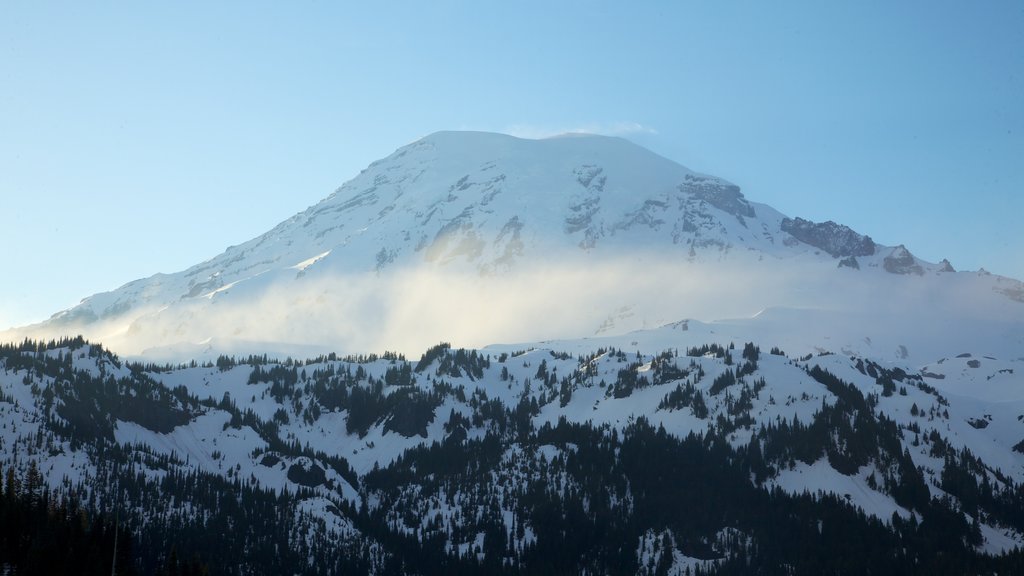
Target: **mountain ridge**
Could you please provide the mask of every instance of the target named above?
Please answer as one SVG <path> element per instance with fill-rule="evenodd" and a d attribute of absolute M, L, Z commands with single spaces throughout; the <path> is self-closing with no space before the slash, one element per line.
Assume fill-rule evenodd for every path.
<path fill-rule="evenodd" d="M 13 488 L 31 502 L 44 484 L 53 496 L 85 502 L 91 514 L 120 506 L 122 526 L 133 535 L 137 569 L 147 573 L 175 554 L 168 541 L 195 552 L 219 572 L 391 573 L 536 573 L 555 563 L 561 572 L 598 571 L 651 574 L 716 573 L 748 573 L 752 565 L 782 570 L 878 572 L 898 566 L 901 573 L 1012 573 L 1023 562 L 1024 512 L 1020 376 L 1022 362 L 965 351 L 921 368 L 825 351 L 796 358 L 767 342 L 727 343 L 716 327 L 685 322 L 659 330 L 575 341 L 494 346 L 478 351 L 436 344 L 414 361 L 393 353 L 345 358 L 332 354 L 299 362 L 255 356 L 173 366 L 129 363 L 81 338 L 0 346 L 0 414 L 8 424 L 0 432 L 0 465 L 25 479 L 29 489 Z"/>

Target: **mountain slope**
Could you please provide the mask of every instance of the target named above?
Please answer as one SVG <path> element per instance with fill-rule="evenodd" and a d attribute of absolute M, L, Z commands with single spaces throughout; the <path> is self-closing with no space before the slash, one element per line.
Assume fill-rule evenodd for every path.
<path fill-rule="evenodd" d="M 8 339 L 83 333 L 123 353 L 177 361 L 228 353 L 268 352 L 301 356 L 330 351 L 418 350 L 442 339 L 470 345 L 629 331 L 693 317 L 704 321 L 751 317 L 765 309 L 796 316 L 787 329 L 795 334 L 811 313 L 840 318 L 838 326 L 851 326 L 847 319 L 870 318 L 874 333 L 858 323 L 837 335 L 849 349 L 888 357 L 905 347 L 926 361 L 953 351 L 909 346 L 916 334 L 905 327 L 929 319 L 929 334 L 939 344 L 968 324 L 996 346 L 1021 344 L 1021 282 L 993 276 L 953 272 L 948 263 L 930 264 L 916 259 L 905 247 L 884 247 L 842 225 L 788 218 L 767 206 L 748 201 L 733 183 L 696 173 L 622 139 L 592 136 L 524 140 L 498 134 L 443 132 L 426 137 L 373 164 L 326 199 L 262 235 L 184 271 L 135 281 L 111 292 L 95 295 L 44 323 L 8 334 Z M 810 349 L 821 343 L 817 335 L 799 346 Z"/>
<path fill-rule="evenodd" d="M 763 342 L 739 345 L 707 339 L 705 327 L 693 324 L 616 337 L 470 350 L 435 345 L 416 362 L 393 355 L 278 362 L 261 357 L 173 368 L 130 364 L 83 340 L 0 346 L 0 466 L 26 479 L 26 469 L 37 469 L 54 496 L 69 495 L 96 510 L 121 509 L 121 522 L 137 535 L 140 573 L 166 563 L 170 541 L 195 552 L 218 573 L 274 572 L 407 574 L 680 573 L 697 568 L 722 574 L 747 573 L 756 565 L 771 573 L 1014 573 L 1024 560 L 1017 549 L 1024 540 L 1024 426 L 1023 361 L 963 353 L 921 369 L 831 353 L 795 358 Z M 970 393 L 983 381 L 985 394 Z"/>

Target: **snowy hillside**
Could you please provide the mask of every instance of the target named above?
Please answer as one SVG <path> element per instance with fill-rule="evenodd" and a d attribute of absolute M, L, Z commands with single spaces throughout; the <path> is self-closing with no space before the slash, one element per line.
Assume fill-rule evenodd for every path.
<path fill-rule="evenodd" d="M 527 140 L 487 133 L 443 132 L 426 137 L 373 164 L 321 202 L 287 220 L 265 234 L 184 271 L 137 280 L 110 292 L 95 295 L 44 323 L 1 335 L 6 341 L 83 334 L 124 354 L 171 361 L 254 353 L 302 357 L 326 352 L 365 353 L 386 349 L 414 352 L 441 340 L 477 347 L 492 343 L 623 333 L 691 318 L 707 322 L 738 319 L 758 331 L 768 324 L 798 340 L 808 325 L 829 326 L 830 347 L 886 358 L 910 354 L 925 362 L 956 351 L 945 345 L 967 335 L 1000 353 L 1024 344 L 1024 287 L 1017 281 L 981 273 L 954 272 L 949 263 L 920 262 L 904 246 L 884 247 L 842 225 L 790 218 L 744 197 L 737 186 L 719 178 L 699 174 L 622 139 L 594 136 Z M 821 332 L 791 345 L 809 350 L 821 345 Z"/>
<path fill-rule="evenodd" d="M 989 356 L 967 351 L 920 368 L 831 352 L 795 357 L 765 341 L 743 343 L 717 338 L 705 326 L 678 326 L 622 336 L 467 350 L 435 345 L 416 362 L 391 354 L 282 363 L 261 357 L 173 368 L 127 364 L 83 340 L 4 347 L 0 359 L 1 456 L 4 470 L 37 466 L 51 489 L 108 510 L 117 505 L 131 530 L 174 541 L 220 563 L 248 556 L 260 572 L 281 562 L 304 564 L 310 573 L 365 572 L 441 573 L 458 569 L 468 573 L 560 571 L 587 572 L 619 566 L 624 573 L 683 573 L 687 568 L 742 572 L 746 564 L 802 566 L 801 570 L 883 567 L 905 573 L 960 573 L 1010 567 L 1024 538 L 1024 380 L 1024 359 Z M 234 537 L 210 548 L 202 527 L 233 526 Z M 270 557 L 248 555 L 277 546 L 288 553 Z M 779 540 L 781 523 L 801 538 Z"/>

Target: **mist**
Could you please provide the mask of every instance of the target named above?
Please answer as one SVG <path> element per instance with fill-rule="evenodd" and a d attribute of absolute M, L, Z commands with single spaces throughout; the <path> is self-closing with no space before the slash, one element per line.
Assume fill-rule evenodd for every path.
<path fill-rule="evenodd" d="M 140 311 L 131 317 L 46 329 L 31 336 L 56 337 L 77 330 L 125 355 L 138 355 L 148 350 L 185 343 L 198 346 L 211 342 L 271 343 L 321 347 L 343 353 L 395 351 L 414 355 L 441 341 L 471 348 L 494 343 L 582 337 L 648 328 L 685 318 L 710 319 L 752 315 L 777 301 L 786 291 L 783 273 L 772 281 L 759 272 L 756 284 L 740 265 L 689 265 L 676 260 L 666 263 L 653 254 L 640 257 L 518 267 L 513 274 L 485 275 L 451 266 L 422 265 L 397 268 L 378 274 L 329 272 L 298 276 L 288 281 L 265 282 L 257 276 L 208 297 L 184 299 L 169 306 Z"/>
<path fill-rule="evenodd" d="M 342 273 L 333 268 L 299 274 L 291 270 L 252 277 L 215 293 L 88 324 L 42 328 L 9 336 L 50 338 L 81 333 L 123 355 L 177 361 L 228 354 L 312 355 L 329 352 L 348 354 L 398 352 L 414 358 L 439 341 L 467 347 L 617 335 L 689 319 L 702 321 L 749 320 L 776 327 L 771 332 L 822 341 L 813 334 L 846 335 L 848 341 L 884 342 L 893 350 L 915 330 L 926 331 L 934 340 L 956 342 L 957 322 L 966 317 L 1000 320 L 1015 303 L 1006 298 L 978 298 L 977 276 L 961 274 L 952 282 L 939 282 L 939 276 L 911 277 L 836 269 L 827 260 L 747 258 L 735 253 L 727 261 L 693 263 L 651 252 L 601 260 L 582 258 L 519 266 L 509 273 L 490 275 L 452 265 L 423 264 L 390 268 L 380 273 Z M 762 311 L 793 309 L 782 321 L 776 312 L 762 315 Z M 838 352 L 845 345 L 833 339 Z"/>

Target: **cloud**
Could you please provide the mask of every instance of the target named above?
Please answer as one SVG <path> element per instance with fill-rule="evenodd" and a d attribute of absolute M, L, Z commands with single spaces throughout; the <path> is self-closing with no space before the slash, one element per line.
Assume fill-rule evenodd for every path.
<path fill-rule="evenodd" d="M 558 259 L 519 265 L 508 273 L 482 276 L 477 268 L 424 263 L 375 274 L 348 274 L 329 269 L 320 274 L 312 267 L 300 278 L 292 270 L 282 271 L 278 282 L 264 283 L 270 276 L 257 276 L 209 297 L 185 299 L 168 306 L 135 311 L 131 316 L 77 326 L 48 326 L 42 330 L 80 332 L 129 357 L 150 349 L 187 344 L 190 355 L 210 342 L 217 344 L 236 342 L 284 344 L 295 347 L 318 347 L 343 353 L 364 353 L 391 350 L 414 355 L 441 341 L 471 348 L 490 344 L 615 334 L 692 317 L 708 320 L 722 317 L 749 316 L 769 303 L 761 297 L 772 290 L 763 282 L 755 288 L 745 281 L 744 269 L 721 265 L 696 268 L 659 253 L 632 253 L 619 257 Z"/>
<path fill-rule="evenodd" d="M 48 338 L 81 333 L 123 355 L 175 362 L 214 357 L 219 353 L 306 357 L 330 351 L 349 354 L 395 351 L 415 358 L 428 347 L 442 341 L 465 347 L 623 334 L 688 318 L 709 322 L 714 341 L 745 338 L 803 353 L 821 346 L 836 352 L 867 347 L 884 354 L 913 342 L 912 353 L 932 359 L 989 342 L 1021 342 L 1018 304 L 993 292 L 983 280 L 969 275 L 951 286 L 941 276 L 910 277 L 837 268 L 833 261 L 810 258 L 778 259 L 749 251 L 708 252 L 697 262 L 663 250 L 632 249 L 625 253 L 552 255 L 520 263 L 502 274 L 481 274 L 476 265 L 421 263 L 387 268 L 379 273 L 362 273 L 310 266 L 301 277 L 291 268 L 252 277 L 210 297 L 182 299 L 168 306 L 135 311 L 129 316 L 78 326 L 39 326 L 38 333 L 2 334 L 15 342 L 23 337 Z"/>
<path fill-rule="evenodd" d="M 592 134 L 610 136 L 626 136 L 634 134 L 658 134 L 655 129 L 636 122 L 625 121 L 606 123 L 589 123 L 572 127 L 563 126 L 559 127 L 518 124 L 507 126 L 501 131 L 513 136 L 530 139 L 543 139 L 565 134 Z"/>

